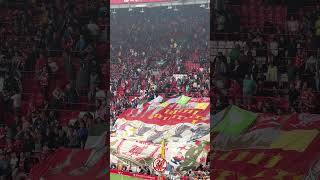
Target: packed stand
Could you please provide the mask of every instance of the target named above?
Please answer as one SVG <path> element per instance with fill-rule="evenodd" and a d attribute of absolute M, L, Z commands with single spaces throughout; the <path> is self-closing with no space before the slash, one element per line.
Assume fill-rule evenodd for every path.
<path fill-rule="evenodd" d="M 225 9 L 217 12 L 215 15 L 215 21 L 213 25 L 211 52 L 214 57 L 211 66 L 214 73 L 214 84 L 212 88 L 215 110 L 219 111 L 230 104 L 234 104 L 253 111 L 262 112 L 271 112 L 280 114 L 290 112 L 300 112 L 319 113 L 320 110 L 318 104 L 320 85 L 319 41 L 320 9 L 319 4 L 308 4 L 297 6 L 288 1 L 252 1 L 244 0 L 237 3 L 232 2 L 225 5 Z"/>
<path fill-rule="evenodd" d="M 45 161 L 51 152 L 60 147 L 77 148 L 84 148 L 88 135 L 90 127 L 99 122 L 105 121 L 106 115 L 106 86 L 107 78 L 106 73 L 107 47 L 106 40 L 107 32 L 106 3 L 102 1 L 49 1 L 33 0 L 35 1 L 26 1 L 22 4 L 15 1 L 0 1 L 0 39 L 1 43 L 0 60 L 1 67 L 0 72 L 0 120 L 1 124 L 0 133 L 0 164 L 0 178 L 5 179 L 13 179 L 17 178 L 26 179 L 33 165 L 38 162 Z"/>
<path fill-rule="evenodd" d="M 111 82 L 111 122 L 115 121 L 117 116 L 126 109 L 130 107 L 135 107 L 140 103 L 144 101 L 149 101 L 160 95 L 164 97 L 170 97 L 177 96 L 181 94 L 194 97 L 209 97 L 209 31 L 209 11 L 196 5 L 187 5 L 185 6 L 178 6 L 178 11 L 169 10 L 165 7 L 156 7 L 145 9 L 142 14 L 137 8 L 130 12 L 126 9 L 117 9 L 115 14 L 111 15 Z"/>
<path fill-rule="evenodd" d="M 160 177 L 163 175 L 169 180 L 186 180 L 190 179 L 195 180 L 209 180 L 210 178 L 210 167 L 208 162 L 207 164 L 203 165 L 202 164 L 198 166 L 195 170 L 191 170 L 182 172 L 182 174 L 176 171 L 170 166 L 167 167 L 163 174 L 158 174 L 156 175 Z M 116 170 L 138 174 L 145 175 L 149 176 L 152 175 L 152 168 L 151 170 L 146 166 L 142 167 L 142 166 L 131 165 L 123 164 L 110 164 L 110 169 L 112 170 Z"/>

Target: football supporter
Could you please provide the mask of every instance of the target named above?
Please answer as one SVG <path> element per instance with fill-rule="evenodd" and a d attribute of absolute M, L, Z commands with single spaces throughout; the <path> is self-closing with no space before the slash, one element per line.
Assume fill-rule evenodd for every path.
<path fill-rule="evenodd" d="M 100 66 L 105 66 L 107 58 L 105 37 L 107 33 L 107 23 L 106 12 L 103 11 L 104 3 L 95 3 L 91 6 L 79 0 L 73 1 L 51 1 L 45 2 L 38 0 L 31 1 L 25 1 L 23 8 L 15 1 L 0 2 L 0 66 L 0 121 L 3 127 L 0 134 L 1 158 L 0 177 L 6 179 L 11 179 L 21 177 L 25 177 L 36 163 L 46 161 L 50 153 L 61 147 L 72 148 L 84 148 L 90 125 L 94 126 L 95 122 L 106 122 L 106 116 L 101 109 L 106 109 L 106 84 L 107 76 L 102 75 Z M 89 86 L 99 90 L 93 92 L 94 102 L 90 103 L 88 99 Z M 87 115 L 87 119 L 79 115 L 82 110 Z M 99 121 L 95 119 L 94 115 L 99 110 Z M 92 17 L 90 20 L 84 17 Z M 100 102 L 94 103 L 96 99 Z M 75 120 L 70 123 L 71 118 Z"/>
<path fill-rule="evenodd" d="M 217 88 L 215 94 L 219 95 L 219 99 L 214 106 L 218 111 L 223 109 L 231 103 L 238 101 L 238 105 L 243 108 L 258 111 L 264 109 L 275 113 L 279 109 L 283 112 L 303 112 L 316 113 L 320 111 L 317 100 L 319 95 L 319 59 L 317 51 L 319 47 L 319 40 L 317 34 L 317 23 L 319 11 L 319 5 L 315 4 L 301 4 L 301 7 L 295 6 L 291 9 L 292 3 L 272 1 L 272 4 L 276 7 L 272 10 L 274 18 L 270 19 L 268 15 L 264 15 L 264 18 L 259 15 L 247 17 L 240 16 L 242 12 L 237 11 L 236 8 L 244 10 L 249 8 L 247 4 L 239 2 L 226 4 L 223 14 L 237 14 L 241 22 L 237 31 L 231 30 L 229 26 L 225 26 L 223 31 L 228 33 L 221 33 L 221 25 L 218 20 L 212 26 L 218 29 L 212 36 L 214 40 L 213 45 L 213 50 L 214 60 L 211 66 L 212 71 L 215 75 L 214 82 Z M 257 1 L 250 6 L 250 8 L 270 7 L 270 1 L 266 2 Z M 236 92 L 233 81 L 237 81 L 242 90 L 242 96 L 235 99 Z M 315 8 L 310 8 L 310 13 L 303 13 L 303 9 L 311 5 Z M 234 18 L 227 18 L 225 24 L 237 22 Z M 227 88 L 230 93 L 225 93 Z M 256 88 L 251 84 L 257 84 Z"/>

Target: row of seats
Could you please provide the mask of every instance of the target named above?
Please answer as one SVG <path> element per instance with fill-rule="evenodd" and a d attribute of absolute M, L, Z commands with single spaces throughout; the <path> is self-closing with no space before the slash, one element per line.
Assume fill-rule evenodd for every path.
<path fill-rule="evenodd" d="M 271 22 L 280 26 L 286 25 L 285 24 L 287 17 L 287 8 L 282 6 L 278 6 L 273 8 L 271 7 L 267 7 L 259 5 L 251 4 L 250 6 L 246 5 L 236 6 L 229 6 L 230 10 L 236 13 L 236 15 L 240 17 L 240 21 L 241 25 L 245 26 L 249 26 L 260 27 L 264 26 L 266 22 Z"/>

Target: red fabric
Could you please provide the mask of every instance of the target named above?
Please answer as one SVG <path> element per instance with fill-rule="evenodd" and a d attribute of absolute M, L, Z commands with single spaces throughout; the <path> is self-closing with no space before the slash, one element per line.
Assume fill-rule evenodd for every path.
<path fill-rule="evenodd" d="M 283 126 L 282 129 L 284 130 L 303 129 L 320 129 L 320 115 L 318 114 L 314 114 L 304 113 L 300 114 L 296 113 L 290 116 L 290 117 Z"/>
<path fill-rule="evenodd" d="M 70 172 L 77 169 L 82 167 L 88 159 L 91 152 L 91 150 L 86 150 L 74 151 L 73 153 L 71 149 L 61 149 L 57 151 L 57 152 L 50 156 L 48 162 L 46 163 L 39 164 L 31 170 L 30 177 L 31 175 L 31 179 L 36 178 L 43 176 L 47 180 L 65 179 L 72 180 L 79 180 L 96 179 L 100 180 L 106 179 L 106 175 L 102 172 L 107 169 L 106 168 L 105 164 L 107 160 L 106 156 L 104 156 L 95 164 L 86 171 L 81 175 L 71 175 Z M 53 173 L 48 169 L 62 165 L 69 155 L 71 159 L 70 163 L 63 167 L 59 173 Z"/>
<path fill-rule="evenodd" d="M 44 68 L 46 64 L 45 59 L 43 59 L 39 58 L 38 60 L 37 58 L 36 65 L 36 69 L 39 70 L 43 68 L 43 66 Z"/>
<path fill-rule="evenodd" d="M 279 150 L 275 149 L 265 150 L 267 149 L 261 150 L 238 150 L 230 151 L 230 154 L 223 159 L 221 159 L 224 155 L 229 152 L 216 151 L 217 153 L 215 159 L 212 163 L 212 166 L 218 169 L 222 169 L 239 173 L 244 175 L 250 177 L 257 175 L 257 173 L 261 172 L 265 170 L 275 170 L 280 169 L 291 173 L 302 174 L 306 174 L 314 161 L 314 157 L 318 157 L 320 153 L 317 150 L 317 146 L 319 146 L 319 138 L 317 138 L 304 152 L 288 151 Z M 256 155 L 260 153 L 264 153 L 263 159 L 257 165 L 247 162 L 252 159 Z M 280 155 L 281 159 L 272 167 L 265 167 L 270 162 L 271 158 Z M 239 161 L 233 161 L 239 154 L 245 151 L 250 153 Z M 294 164 L 294 166 L 291 165 Z"/>
<path fill-rule="evenodd" d="M 260 114 L 253 126 L 248 130 L 251 131 L 259 129 L 268 128 L 272 128 L 279 127 L 281 124 L 283 119 L 282 118 L 282 117 L 271 114 L 266 113 L 264 114 Z"/>
<path fill-rule="evenodd" d="M 231 88 L 229 90 L 229 97 L 230 95 L 233 99 L 233 101 L 236 97 L 240 97 L 242 93 L 241 91 L 241 87 L 240 87 L 239 83 L 238 83 L 235 81 L 233 81 L 231 85 Z"/>
<path fill-rule="evenodd" d="M 130 121 L 131 120 L 139 120 L 142 122 L 149 124 L 154 124 L 162 126 L 165 125 L 174 125 L 180 123 L 193 123 L 196 119 L 198 123 L 203 122 L 204 117 L 207 115 L 202 112 L 206 111 L 205 112 L 209 113 L 210 106 L 208 106 L 205 110 L 195 109 L 185 109 L 183 108 L 179 110 L 174 110 L 175 104 L 171 104 L 164 108 L 159 111 L 152 117 L 150 116 L 151 111 L 145 114 L 144 114 L 146 111 L 148 107 L 144 107 L 144 109 L 138 114 L 137 115 L 138 110 L 136 109 L 135 109 L 130 112 L 122 113 L 119 117 L 119 118 L 123 118 Z"/>
<path fill-rule="evenodd" d="M 49 157 L 47 161 L 39 163 L 32 168 L 30 172 L 30 178 L 33 179 L 40 179 L 41 176 L 45 176 L 48 172 L 51 167 L 55 167 L 60 164 L 64 162 L 67 158 L 69 154 L 72 151 L 69 149 L 58 149 L 54 154 Z"/>

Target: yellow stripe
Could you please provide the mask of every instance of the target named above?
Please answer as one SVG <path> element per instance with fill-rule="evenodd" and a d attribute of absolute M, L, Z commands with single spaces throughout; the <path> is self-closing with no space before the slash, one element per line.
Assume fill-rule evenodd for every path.
<path fill-rule="evenodd" d="M 218 180 L 225 180 L 228 178 L 225 178 L 229 176 L 233 174 L 229 171 L 221 171 L 223 172 L 219 173 L 219 176 L 215 179 Z"/>
<path fill-rule="evenodd" d="M 226 159 L 231 153 L 232 152 L 228 152 L 226 153 L 225 153 L 221 156 L 220 157 L 218 160 L 226 160 Z"/>
<path fill-rule="evenodd" d="M 267 168 L 271 168 L 275 166 L 282 158 L 282 156 L 278 155 L 274 156 L 268 161 L 268 163 L 264 166 Z"/>
<path fill-rule="evenodd" d="M 265 154 L 264 153 L 260 153 L 256 155 L 249 161 L 248 162 L 248 163 L 255 164 L 256 165 L 260 163 L 265 156 Z"/>
<path fill-rule="evenodd" d="M 246 176 L 240 175 L 239 178 L 239 180 L 247 180 L 248 178 Z"/>
<path fill-rule="evenodd" d="M 231 161 L 241 161 L 250 153 L 246 151 L 244 152 L 239 153 L 235 159 Z"/>
<path fill-rule="evenodd" d="M 260 172 L 255 176 L 253 177 L 263 177 L 265 173 L 265 170 Z"/>
<path fill-rule="evenodd" d="M 283 178 L 289 174 L 288 172 L 281 170 L 279 170 L 277 175 L 273 177 L 275 180 L 283 180 Z"/>
<path fill-rule="evenodd" d="M 297 176 L 293 176 L 293 180 L 301 180 L 303 177 L 303 175 L 295 175 Z"/>

